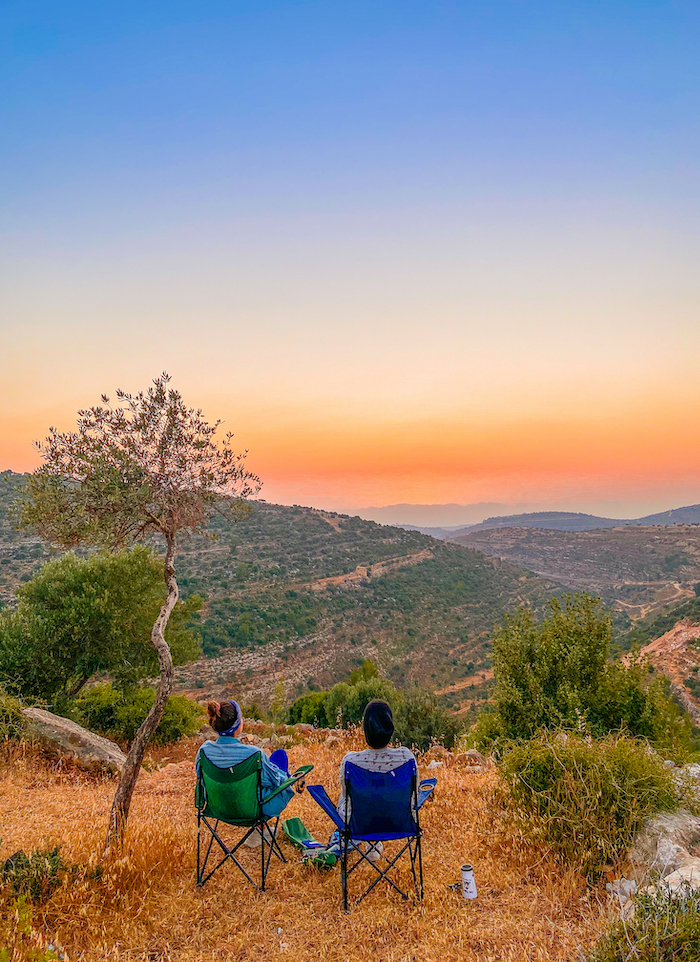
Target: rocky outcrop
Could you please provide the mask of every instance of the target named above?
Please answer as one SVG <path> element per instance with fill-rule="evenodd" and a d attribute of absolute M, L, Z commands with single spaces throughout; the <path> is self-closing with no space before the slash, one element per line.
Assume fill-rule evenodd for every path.
<path fill-rule="evenodd" d="M 689 849 L 700 840 L 700 817 L 682 809 L 678 811 L 663 813 L 647 821 L 644 827 L 635 840 L 629 854 L 632 861 L 664 876 L 680 867 L 687 859 L 691 858 Z"/>
<path fill-rule="evenodd" d="M 127 758 L 114 742 L 95 734 L 67 719 L 45 710 L 34 708 L 22 708 L 23 723 L 28 737 L 37 741 L 50 750 L 68 757 L 82 768 L 92 771 L 106 771 L 116 774 L 120 773 Z"/>

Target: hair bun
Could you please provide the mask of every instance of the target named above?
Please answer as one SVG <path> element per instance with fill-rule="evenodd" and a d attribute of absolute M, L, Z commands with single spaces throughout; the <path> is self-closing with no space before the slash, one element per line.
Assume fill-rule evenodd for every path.
<path fill-rule="evenodd" d="M 207 704 L 207 711 L 211 718 L 220 717 L 220 703 L 212 701 Z"/>

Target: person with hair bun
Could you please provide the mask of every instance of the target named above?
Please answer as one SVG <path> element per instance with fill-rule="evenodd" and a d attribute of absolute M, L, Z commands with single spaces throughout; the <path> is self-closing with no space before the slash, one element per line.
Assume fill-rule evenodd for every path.
<path fill-rule="evenodd" d="M 217 741 L 207 740 L 200 748 L 194 761 L 198 773 L 200 752 L 204 754 L 212 764 L 219 768 L 230 768 L 257 752 L 262 755 L 262 771 L 261 775 L 263 794 L 278 787 L 289 777 L 289 764 L 287 754 L 284 750 L 278 749 L 269 757 L 259 747 L 241 742 L 239 737 L 243 727 L 243 713 L 238 702 L 232 700 L 219 703 L 211 700 L 207 706 L 210 725 L 218 735 Z M 262 808 L 266 818 L 275 817 L 281 813 L 293 796 L 292 787 L 283 791 Z"/>

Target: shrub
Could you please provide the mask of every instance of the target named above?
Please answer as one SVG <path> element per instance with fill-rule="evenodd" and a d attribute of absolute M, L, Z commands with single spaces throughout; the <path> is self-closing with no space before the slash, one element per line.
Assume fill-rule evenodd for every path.
<path fill-rule="evenodd" d="M 655 896 L 639 895 L 635 900 L 635 914 L 633 919 L 625 922 L 620 921 L 600 940 L 588 957 L 588 962 L 662 962 L 696 962 L 700 955 L 700 891 L 685 890 L 671 898 L 661 892 Z"/>
<path fill-rule="evenodd" d="M 359 724 L 362 719 L 367 704 L 374 699 L 381 699 L 386 701 L 395 709 L 401 697 L 391 682 L 377 677 L 362 680 L 355 685 L 342 683 L 335 685 L 328 695 L 325 704 L 325 711 L 327 719 L 332 726 L 338 724 L 342 727 Z"/>
<path fill-rule="evenodd" d="M 441 742 L 451 749 L 462 729 L 458 720 L 438 705 L 435 696 L 421 689 L 405 694 L 397 690 L 390 681 L 380 678 L 375 665 L 370 661 L 365 661 L 362 666 L 351 674 L 350 681 L 337 684 L 330 692 L 314 692 L 300 697 L 290 706 L 288 717 L 290 724 L 301 722 L 331 727 L 339 724 L 344 727 L 360 724 L 368 702 L 375 698 L 386 700 L 392 707 L 395 725 L 394 742 L 425 751 L 433 742 Z"/>
<path fill-rule="evenodd" d="M 9 889 L 11 896 L 27 896 L 37 903 L 47 899 L 61 882 L 61 876 L 66 867 L 59 854 L 59 847 L 51 849 L 35 849 L 28 855 L 20 850 L 8 858 L 0 870 L 0 883 Z"/>
<path fill-rule="evenodd" d="M 21 709 L 20 702 L 13 698 L 4 694 L 0 690 L 0 742 L 8 741 L 14 739 L 20 739 L 23 731 Z"/>
<path fill-rule="evenodd" d="M 671 700 L 663 678 L 652 679 L 645 663 L 633 658 L 630 665 L 608 663 L 612 622 L 597 599 L 583 594 L 550 600 L 550 614 L 539 625 L 527 608 L 505 618 L 503 626 L 494 636 L 494 669 L 495 679 L 494 706 L 489 717 L 478 726 L 474 738 L 479 747 L 491 750 L 498 739 L 510 740 L 530 737 L 542 729 L 564 729 L 600 737 L 610 732 L 623 730 L 633 736 L 646 738 L 676 760 L 685 760 L 697 747 L 693 737 L 692 722 Z"/>
<path fill-rule="evenodd" d="M 506 810 L 520 834 L 536 846 L 547 850 L 563 864 L 576 867 L 588 876 L 595 876 L 606 863 L 613 861 L 628 847 L 645 818 L 659 811 L 676 809 L 682 801 L 694 808 L 690 792 L 680 790 L 673 774 L 664 767 L 662 759 L 643 742 L 618 736 L 596 741 L 579 737 L 544 734 L 525 743 L 514 745 L 504 753 L 500 765 L 504 783 L 502 795 Z"/>
<path fill-rule="evenodd" d="M 331 727 L 325 712 L 325 703 L 329 692 L 312 692 L 295 700 L 289 709 L 288 716 L 289 724 L 303 723 L 317 725 L 321 727 Z"/>
<path fill-rule="evenodd" d="M 150 641 L 151 628 L 165 597 L 166 589 L 163 579 L 163 561 L 144 546 L 117 553 L 99 552 L 82 559 L 70 552 L 49 562 L 24 586 L 17 590 L 18 607 L 16 612 L 4 612 L 0 617 L 0 682 L 5 690 L 20 697 L 43 699 L 60 712 L 93 675 L 106 673 L 115 678 L 120 687 L 134 686 L 158 671 L 157 655 Z M 177 666 L 198 657 L 200 649 L 196 636 L 186 627 L 193 613 L 201 607 L 201 598 L 193 595 L 177 603 L 165 634 Z"/>
<path fill-rule="evenodd" d="M 444 744 L 446 748 L 452 749 L 462 729 L 458 719 L 439 706 L 435 696 L 422 690 L 418 690 L 405 695 L 394 714 L 395 726 L 394 740 L 399 743 L 423 751 L 427 750 L 431 744 L 438 742 Z"/>
<path fill-rule="evenodd" d="M 142 687 L 120 692 L 109 683 L 92 686 L 75 702 L 81 723 L 87 727 L 118 741 L 130 743 L 154 702 L 156 694 L 152 688 Z M 166 745 L 198 732 L 203 720 L 203 711 L 197 703 L 181 695 L 173 695 L 169 699 L 159 726 L 152 740 L 156 745 Z"/>

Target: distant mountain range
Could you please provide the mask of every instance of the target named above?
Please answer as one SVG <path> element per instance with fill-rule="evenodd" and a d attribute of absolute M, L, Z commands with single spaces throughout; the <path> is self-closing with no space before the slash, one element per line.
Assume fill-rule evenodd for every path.
<path fill-rule="evenodd" d="M 534 512 L 490 517 L 480 523 L 458 527 L 425 527 L 410 525 L 399 525 L 410 530 L 416 530 L 442 540 L 451 540 L 473 532 L 497 528 L 531 528 L 564 531 L 588 531 L 629 526 L 666 526 L 678 524 L 700 524 L 700 504 L 668 510 L 636 519 L 615 519 L 575 512 Z"/>
<path fill-rule="evenodd" d="M 531 503 L 509 504 L 494 502 L 482 502 L 470 504 L 449 503 L 445 504 L 416 504 L 402 503 L 383 506 L 373 506 L 355 509 L 351 513 L 364 519 L 373 521 L 380 524 L 401 527 L 411 530 L 430 531 L 433 527 L 439 531 L 459 528 L 478 523 L 489 517 L 509 513 L 533 511 L 542 506 Z"/>

